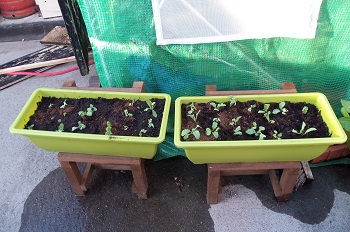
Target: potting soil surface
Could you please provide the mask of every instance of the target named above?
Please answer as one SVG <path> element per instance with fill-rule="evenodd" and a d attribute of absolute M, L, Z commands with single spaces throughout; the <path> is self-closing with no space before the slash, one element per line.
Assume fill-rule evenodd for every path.
<path fill-rule="evenodd" d="M 108 135 L 131 136 L 156 137 L 159 135 L 165 102 L 165 99 L 149 99 L 154 103 L 154 109 L 152 110 L 145 101 L 124 99 L 84 98 L 77 99 L 67 98 L 43 97 L 37 109 L 30 119 L 25 128 L 29 129 L 51 131 L 96 134 L 105 134 L 109 130 Z M 109 121 L 110 125 L 106 125 Z"/>
<path fill-rule="evenodd" d="M 181 131 L 188 129 L 189 135 L 187 139 L 184 138 L 185 131 L 182 135 L 182 140 L 186 140 L 192 141 L 199 140 L 203 141 L 212 140 L 219 140 L 223 141 L 232 140 L 249 140 L 268 139 L 289 139 L 330 137 L 330 132 L 325 122 L 324 122 L 318 109 L 315 105 L 303 102 L 294 103 L 286 101 L 282 108 L 279 103 L 264 103 L 252 100 L 253 101 L 241 102 L 237 101 L 235 104 L 228 101 L 221 105 L 217 102 L 182 104 L 181 111 Z M 200 134 L 199 139 L 194 137 L 194 130 L 198 130 Z M 252 131 L 252 128 L 254 133 L 250 134 L 248 130 Z M 269 104 L 268 109 L 266 104 Z"/>

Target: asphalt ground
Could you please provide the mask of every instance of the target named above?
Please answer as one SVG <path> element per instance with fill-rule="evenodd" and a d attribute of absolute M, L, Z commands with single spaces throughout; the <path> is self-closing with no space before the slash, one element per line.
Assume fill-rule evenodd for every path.
<path fill-rule="evenodd" d="M 136 195 L 131 192 L 132 176 L 129 171 L 100 170 L 95 172 L 87 194 L 83 197 L 75 196 L 57 160 L 57 154 L 45 151 L 32 144 L 26 137 L 11 134 L 8 129 L 35 88 L 46 87 L 59 88 L 65 80 L 75 80 L 79 86 L 87 86 L 89 77 L 97 75 L 93 65 L 89 75 L 83 77 L 76 71 L 59 76 L 47 77 L 33 77 L 0 91 L 0 150 L 0 191 L 0 231 L 177 231 L 349 231 L 350 225 L 350 165 L 337 165 L 313 168 L 314 181 L 306 184 L 292 195 L 288 202 L 276 202 L 269 177 L 264 175 L 227 177 L 223 178 L 223 198 L 218 204 L 206 205 L 206 185 L 207 173 L 205 165 L 195 165 L 183 157 L 175 157 L 159 161 L 147 160 L 145 165 L 149 186 L 149 198 L 145 200 L 138 199 Z M 21 42 L 0 42 L 0 64 L 4 63 L 44 47 L 37 41 L 25 41 Z M 73 66 L 74 63 L 57 66 L 52 72 Z"/>

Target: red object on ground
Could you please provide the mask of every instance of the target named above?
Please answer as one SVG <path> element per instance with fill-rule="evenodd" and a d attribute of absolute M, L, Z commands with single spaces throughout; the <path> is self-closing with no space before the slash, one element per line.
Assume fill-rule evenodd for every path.
<path fill-rule="evenodd" d="M 1 14 L 2 14 L 4 18 L 12 19 L 16 19 L 25 17 L 30 15 L 38 11 L 38 7 L 35 3 L 35 0 L 0 0 L 0 4 Z"/>

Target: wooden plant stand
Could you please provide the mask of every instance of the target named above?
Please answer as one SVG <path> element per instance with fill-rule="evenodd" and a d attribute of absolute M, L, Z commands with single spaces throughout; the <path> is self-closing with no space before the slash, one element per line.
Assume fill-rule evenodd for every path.
<path fill-rule="evenodd" d="M 244 175 L 252 175 L 269 174 L 274 193 L 278 201 L 287 201 L 291 196 L 294 188 L 300 175 L 300 170 L 306 169 L 306 178 L 313 179 L 312 174 L 307 162 L 253 162 L 251 163 L 228 163 L 208 164 L 207 199 L 207 204 L 216 204 L 219 200 L 219 193 L 221 193 L 221 176 Z M 280 90 L 260 90 L 238 91 L 216 91 L 216 85 L 206 85 L 206 96 L 234 95 L 267 94 L 297 93 L 294 83 L 290 82 L 286 83 L 282 83 Z M 276 170 L 281 169 L 283 170 L 280 179 L 277 177 Z"/>
<path fill-rule="evenodd" d="M 87 187 L 91 179 L 94 169 L 124 170 L 131 170 L 133 175 L 132 192 L 137 194 L 140 199 L 147 199 L 148 189 L 148 184 L 144 164 L 144 159 L 140 158 L 135 158 L 112 156 L 108 156 L 89 154 L 83 154 L 59 152 L 57 156 L 62 168 L 65 173 L 74 193 L 81 196 L 86 194 Z M 134 82 L 133 87 L 131 88 L 104 88 L 103 91 L 132 92 L 145 92 L 143 82 Z M 72 89 L 95 90 L 101 90 L 99 87 L 99 82 L 94 82 L 96 87 L 81 88 L 77 87 L 75 81 L 67 81 L 63 84 L 63 88 Z M 87 163 L 83 176 L 78 168 L 77 163 L 82 163 Z"/>

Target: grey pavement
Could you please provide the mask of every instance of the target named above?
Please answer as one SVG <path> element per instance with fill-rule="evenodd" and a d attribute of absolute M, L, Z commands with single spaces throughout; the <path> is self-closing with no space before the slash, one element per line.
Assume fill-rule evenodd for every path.
<path fill-rule="evenodd" d="M 90 75 L 81 77 L 78 70 L 60 76 L 44 77 L 33 77 L 0 91 L 0 106 L 2 110 L 0 116 L 0 192 L 0 231 L 151 231 L 326 231 L 350 231 L 350 165 L 337 165 L 313 168 L 314 181 L 306 184 L 292 195 L 289 202 L 276 202 L 268 176 L 239 176 L 223 178 L 223 199 L 216 205 L 206 205 L 206 183 L 207 173 L 205 165 L 195 165 L 183 157 L 175 157 L 159 161 L 147 160 L 145 164 L 149 187 L 149 199 L 141 200 L 131 193 L 132 176 L 130 172 L 103 170 L 95 172 L 87 194 L 83 197 L 75 197 L 57 160 L 57 154 L 45 151 L 35 146 L 25 137 L 8 133 L 10 126 L 35 88 L 46 87 L 59 88 L 65 80 L 75 80 L 79 86 L 87 86 L 89 77 L 97 75 L 94 66 L 91 67 Z M 44 47 L 38 40 L 18 42 L 0 42 L 0 64 L 4 63 Z M 71 67 L 73 63 L 58 66 L 50 71 L 56 71 Z"/>

